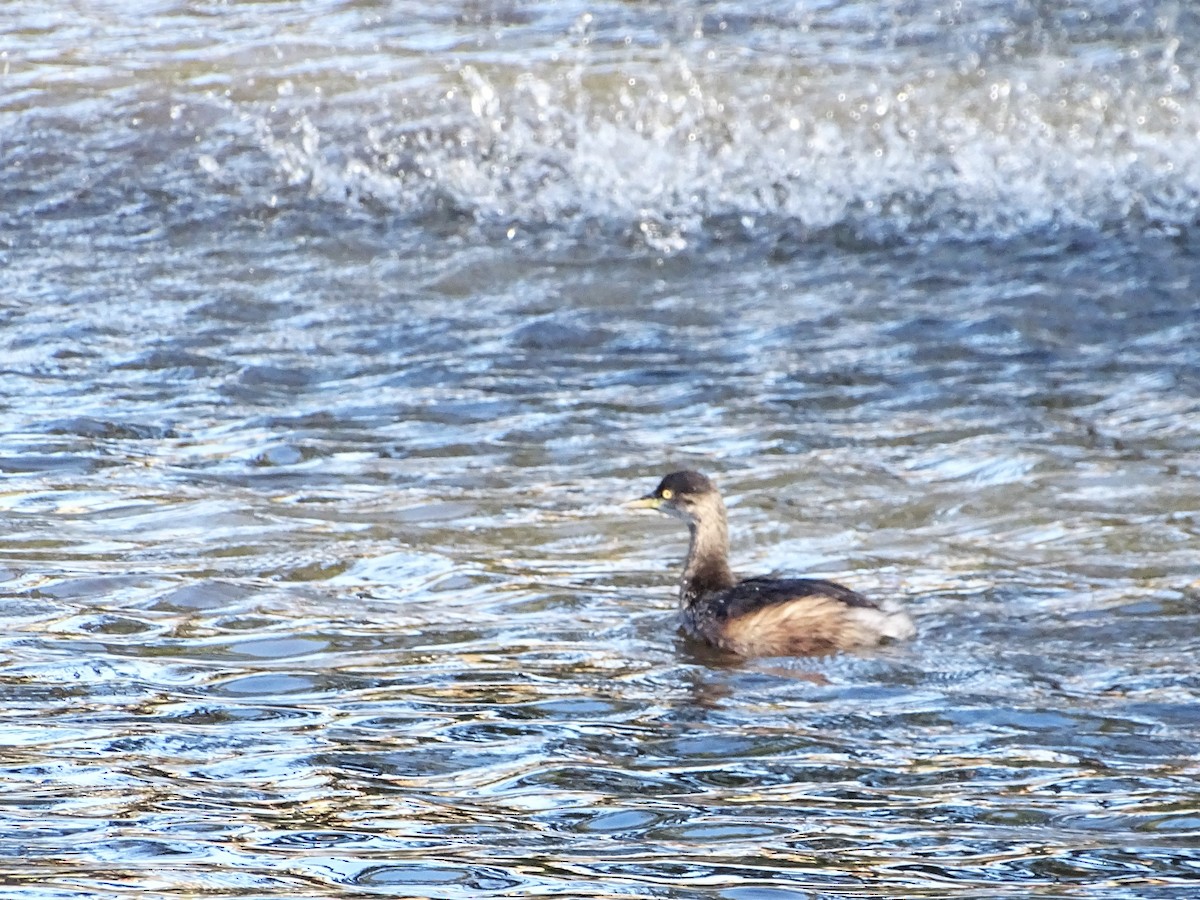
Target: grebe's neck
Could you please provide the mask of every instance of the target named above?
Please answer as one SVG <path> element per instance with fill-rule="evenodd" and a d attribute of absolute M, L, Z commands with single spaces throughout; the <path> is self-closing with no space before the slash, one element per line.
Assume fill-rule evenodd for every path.
<path fill-rule="evenodd" d="M 680 607 L 686 609 L 706 594 L 731 587 L 735 582 L 728 564 L 728 536 L 725 509 L 720 496 L 715 493 L 697 508 L 689 521 L 690 543 L 680 586 Z"/>

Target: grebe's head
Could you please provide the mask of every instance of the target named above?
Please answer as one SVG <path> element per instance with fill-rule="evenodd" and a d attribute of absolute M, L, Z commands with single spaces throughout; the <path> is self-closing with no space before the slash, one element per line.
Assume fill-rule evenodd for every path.
<path fill-rule="evenodd" d="M 657 510 L 689 523 L 695 522 L 703 516 L 705 510 L 714 507 L 721 508 L 720 495 L 714 483 L 704 475 L 696 471 L 686 470 L 671 473 L 664 477 L 654 492 L 627 504 L 631 508 L 648 508 Z"/>

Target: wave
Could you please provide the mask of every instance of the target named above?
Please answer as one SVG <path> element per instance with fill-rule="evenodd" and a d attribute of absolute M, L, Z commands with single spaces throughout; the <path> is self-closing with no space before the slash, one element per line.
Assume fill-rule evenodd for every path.
<path fill-rule="evenodd" d="M 12 165 L 0 179 L 0 197 L 12 214 L 123 209 L 131 222 L 173 206 L 212 221 L 306 211 L 309 204 L 406 224 L 429 234 L 462 233 L 488 241 L 630 246 L 661 254 L 682 253 L 724 242 L 747 242 L 773 248 L 828 240 L 872 245 L 933 239 L 992 240 L 1064 230 L 1173 235 L 1194 229 L 1200 209 L 1200 101 L 1192 77 L 1199 20 L 1185 10 L 1154 16 L 1125 0 L 1093 4 L 1085 16 L 1066 7 L 990 2 L 954 11 L 923 0 L 880 11 L 877 4 L 720 3 L 678 13 L 621 3 L 547 8 L 533 15 L 422 12 L 414 6 L 376 19 L 298 11 L 291 38 L 264 29 L 267 23 L 248 11 L 224 34 L 230 46 L 199 50 L 164 39 L 141 67 L 95 67 L 83 81 L 53 30 L 43 33 L 41 54 L 62 64 L 4 74 L 11 92 L 0 113 Z M 113 40 L 135 41 L 136 28 Z"/>
<path fill-rule="evenodd" d="M 1137 84 L 1044 57 L 1008 74 L 935 70 L 917 74 L 807 72 L 796 65 L 767 71 L 723 70 L 701 74 L 678 58 L 631 74 L 567 68 L 556 72 L 489 72 L 468 64 L 426 109 L 413 102 L 383 108 L 372 121 L 347 124 L 343 113 L 307 114 L 279 126 L 263 119 L 259 139 L 286 182 L 322 199 L 366 205 L 418 221 L 465 221 L 512 240 L 548 232 L 580 240 L 599 234 L 618 236 L 668 254 L 715 240 L 818 239 L 826 235 L 875 243 L 927 238 L 992 239 L 1064 228 L 1174 233 L 1195 225 L 1200 201 L 1200 106 L 1164 57 L 1152 67 L 1158 78 Z"/>

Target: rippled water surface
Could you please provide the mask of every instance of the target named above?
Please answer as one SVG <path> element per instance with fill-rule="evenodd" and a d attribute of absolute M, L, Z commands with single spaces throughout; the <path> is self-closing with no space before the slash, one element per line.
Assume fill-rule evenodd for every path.
<path fill-rule="evenodd" d="M 1189 3 L 1037 2 L 384 3 L 16 3 L 0 13 L 0 879 L 20 897 L 727 897 L 1179 897 L 1200 879 L 1200 86 L 1200 19 Z M 620 508 L 683 465 L 712 473 L 729 498 L 736 568 L 821 574 L 906 604 L 921 630 L 915 642 L 833 659 L 732 661 L 685 644 L 674 629 L 674 582 L 687 537 L 676 522 Z"/>

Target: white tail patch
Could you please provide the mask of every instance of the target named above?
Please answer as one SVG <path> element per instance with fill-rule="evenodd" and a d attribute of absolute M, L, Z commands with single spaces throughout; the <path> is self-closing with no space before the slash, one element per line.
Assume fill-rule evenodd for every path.
<path fill-rule="evenodd" d="M 916 633 L 915 625 L 909 616 L 902 610 L 894 606 L 886 604 L 880 609 L 854 607 L 847 610 L 847 617 L 856 622 L 863 631 L 877 635 L 879 639 L 903 640 L 913 637 Z"/>

